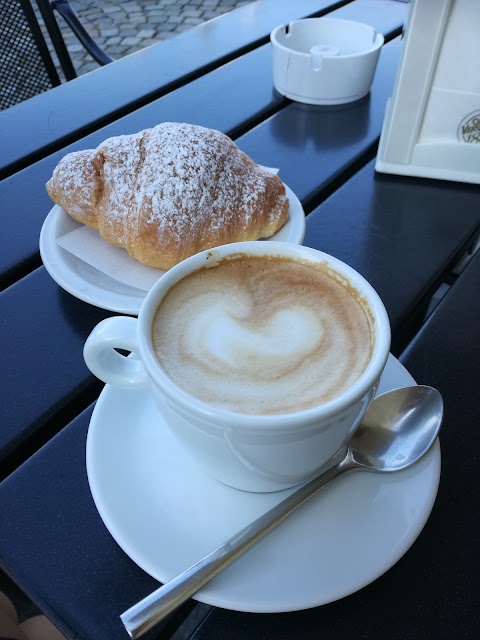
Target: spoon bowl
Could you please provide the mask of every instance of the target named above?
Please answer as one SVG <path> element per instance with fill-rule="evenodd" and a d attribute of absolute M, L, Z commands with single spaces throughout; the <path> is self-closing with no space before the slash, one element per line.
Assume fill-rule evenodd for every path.
<path fill-rule="evenodd" d="M 423 385 L 397 389 L 379 396 L 371 404 L 362 422 L 351 439 L 344 458 L 324 473 L 304 484 L 288 497 L 247 526 L 194 565 L 123 613 L 120 617 L 129 635 L 134 639 L 140 637 L 193 595 L 207 583 L 230 565 L 330 482 L 337 477 L 356 470 L 384 473 L 400 471 L 414 464 L 430 449 L 438 434 L 443 414 L 443 402 L 440 393 L 435 389 Z"/>
<path fill-rule="evenodd" d="M 349 450 L 345 464 L 349 462 L 358 468 L 363 468 L 371 471 L 384 473 L 403 470 L 413 464 L 428 451 L 437 437 L 443 414 L 443 403 L 441 395 L 437 390 L 431 387 L 419 385 L 397 389 L 376 398 L 371 404 L 362 422 L 349 443 Z"/>

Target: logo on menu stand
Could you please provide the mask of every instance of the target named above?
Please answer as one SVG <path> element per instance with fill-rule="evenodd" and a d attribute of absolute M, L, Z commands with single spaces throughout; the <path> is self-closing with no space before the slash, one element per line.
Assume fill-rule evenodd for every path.
<path fill-rule="evenodd" d="M 461 121 L 457 131 L 457 137 L 460 142 L 473 143 L 480 143 L 480 110 L 478 110 L 469 114 Z"/>

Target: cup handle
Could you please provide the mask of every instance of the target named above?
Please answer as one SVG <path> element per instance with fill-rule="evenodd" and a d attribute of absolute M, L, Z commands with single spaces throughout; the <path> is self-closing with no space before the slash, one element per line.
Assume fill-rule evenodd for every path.
<path fill-rule="evenodd" d="M 139 358 L 123 356 L 114 349 L 123 349 L 138 354 L 137 318 L 119 316 L 105 319 L 94 328 L 87 340 L 84 347 L 84 358 L 87 365 L 93 374 L 106 383 L 129 389 L 138 389 L 146 386 L 148 379 L 146 369 Z"/>

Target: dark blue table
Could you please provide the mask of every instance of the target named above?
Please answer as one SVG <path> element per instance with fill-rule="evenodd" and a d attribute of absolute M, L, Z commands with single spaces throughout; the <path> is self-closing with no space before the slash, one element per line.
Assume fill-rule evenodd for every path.
<path fill-rule="evenodd" d="M 260 0 L 172 40 L 115 63 L 0 113 L 0 204 L 0 267 L 3 371 L 0 442 L 0 567 L 71 638 L 108 640 L 127 637 L 118 614 L 156 587 L 156 582 L 134 564 L 114 542 L 95 509 L 85 472 L 85 441 L 93 406 L 103 386 L 85 368 L 82 346 L 93 326 L 112 313 L 81 302 L 57 286 L 40 263 L 38 234 L 51 205 L 44 186 L 59 159 L 70 150 L 94 147 L 108 136 L 130 133 L 167 120 L 185 121 L 222 130 L 259 163 L 280 168 L 281 177 L 299 197 L 308 216 L 305 244 L 331 253 L 357 269 L 372 283 L 384 301 L 392 324 L 392 351 L 419 382 L 437 386 L 444 396 L 446 413 L 442 436 L 442 478 L 436 504 L 424 530 L 407 554 L 387 573 L 357 593 L 332 604 L 302 612 L 264 615 L 231 612 L 191 601 L 148 636 L 169 639 L 302 638 L 396 640 L 479 638 L 479 580 L 478 553 L 480 510 L 477 486 L 480 439 L 478 397 L 480 361 L 480 256 L 472 254 L 480 231 L 480 189 L 473 185 L 375 174 L 374 161 L 386 103 L 391 92 L 401 48 L 400 36 L 409 6 L 392 0 L 329 1 L 325 0 Z M 295 18 L 325 15 L 368 22 L 386 36 L 371 93 L 362 101 L 337 109 L 294 104 L 272 90 L 269 33 L 275 26 Z"/>

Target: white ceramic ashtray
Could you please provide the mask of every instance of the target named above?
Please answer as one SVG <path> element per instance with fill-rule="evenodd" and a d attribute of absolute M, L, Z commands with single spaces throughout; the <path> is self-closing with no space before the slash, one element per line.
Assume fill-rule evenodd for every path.
<path fill-rule="evenodd" d="M 361 98 L 369 92 L 384 39 L 372 26 L 353 21 L 322 18 L 312 18 L 292 22 L 287 26 L 279 26 L 271 33 L 274 85 L 278 92 L 293 100 L 309 104 L 332 105 L 352 102 Z"/>

